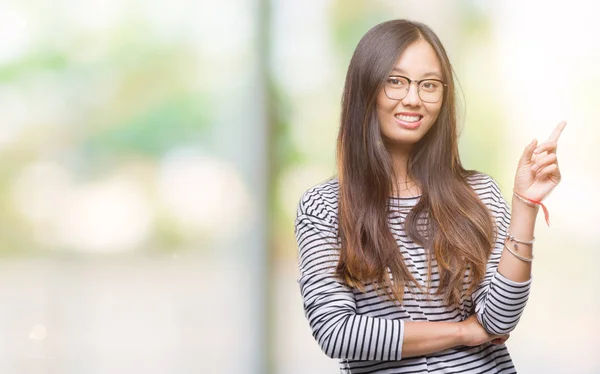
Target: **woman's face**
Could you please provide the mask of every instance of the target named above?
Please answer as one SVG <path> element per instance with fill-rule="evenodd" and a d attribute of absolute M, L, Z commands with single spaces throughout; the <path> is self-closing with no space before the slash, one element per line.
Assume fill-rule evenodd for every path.
<path fill-rule="evenodd" d="M 419 95 L 417 84 L 412 82 L 408 94 L 401 100 L 390 99 L 383 88 L 377 96 L 377 113 L 381 131 L 385 144 L 389 147 L 409 151 L 413 145 L 423 137 L 435 122 L 440 111 L 443 99 L 443 94 L 437 102 L 433 103 L 422 101 Z M 398 59 L 390 75 L 398 75 L 406 77 L 412 80 L 435 79 L 443 80 L 440 63 L 434 50 L 429 43 L 420 40 L 408 46 Z M 427 99 L 424 92 L 420 94 Z M 394 79 L 394 83 L 399 82 Z M 395 92 L 403 92 L 399 90 Z"/>

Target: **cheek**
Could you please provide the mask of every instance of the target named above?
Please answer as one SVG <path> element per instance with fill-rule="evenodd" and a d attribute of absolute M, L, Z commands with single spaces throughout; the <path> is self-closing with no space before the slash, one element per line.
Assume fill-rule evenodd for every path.
<path fill-rule="evenodd" d="M 427 108 L 427 111 L 430 116 L 432 120 L 432 122 L 435 122 L 439 115 L 441 111 L 441 104 L 439 104 Z"/>
<path fill-rule="evenodd" d="M 384 119 L 392 113 L 394 107 L 393 103 L 389 103 L 389 100 L 386 100 L 386 97 L 381 97 L 381 93 L 378 97 L 376 110 L 377 116 L 380 123 L 384 122 Z"/>
<path fill-rule="evenodd" d="M 386 115 L 387 115 L 390 113 L 389 109 L 384 106 L 380 105 L 378 105 L 377 108 L 377 114 L 378 118 L 380 121 L 384 119 Z"/>

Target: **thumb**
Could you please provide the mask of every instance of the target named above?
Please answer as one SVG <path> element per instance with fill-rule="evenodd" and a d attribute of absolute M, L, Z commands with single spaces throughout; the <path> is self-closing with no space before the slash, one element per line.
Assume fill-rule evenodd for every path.
<path fill-rule="evenodd" d="M 526 146 L 520 160 L 519 161 L 519 166 L 528 165 L 531 161 L 533 154 L 533 152 L 537 146 L 537 139 L 534 139 L 533 141 Z"/>

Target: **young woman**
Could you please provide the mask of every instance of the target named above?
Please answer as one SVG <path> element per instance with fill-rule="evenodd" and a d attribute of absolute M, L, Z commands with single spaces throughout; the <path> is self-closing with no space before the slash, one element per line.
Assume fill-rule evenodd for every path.
<path fill-rule="evenodd" d="M 298 279 L 306 315 L 316 341 L 329 357 L 339 359 L 341 371 L 349 373 L 514 373 L 515 369 L 504 343 L 519 320 L 529 296 L 535 220 L 541 203 L 561 180 L 556 156 L 557 140 L 566 123 L 561 122 L 547 141 L 537 146 L 536 139 L 526 146 L 517 167 L 511 209 L 503 197 L 497 184 L 488 174 L 462 168 L 458 150 L 456 108 L 452 68 L 441 42 L 431 29 L 420 23 L 395 19 L 375 26 L 360 41 L 351 60 L 346 77 L 337 149 L 338 175 L 306 191 L 300 199 L 295 225 L 300 275 Z"/>

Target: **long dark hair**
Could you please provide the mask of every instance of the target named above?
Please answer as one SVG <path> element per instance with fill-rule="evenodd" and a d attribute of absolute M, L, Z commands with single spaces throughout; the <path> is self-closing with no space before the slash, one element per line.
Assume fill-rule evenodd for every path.
<path fill-rule="evenodd" d="M 421 288 L 405 264 L 388 224 L 389 200 L 396 180 L 392 166 L 392 158 L 383 141 L 377 117 L 377 96 L 397 60 L 407 47 L 418 40 L 423 40 L 432 46 L 441 64 L 443 79 L 447 84 L 439 114 L 436 121 L 425 135 L 412 148 L 408 162 L 408 175 L 421 187 L 422 197 L 406 218 L 405 229 L 411 239 L 429 251 L 428 272 L 431 280 L 433 256 L 437 262 L 440 280 L 436 294 L 441 295 L 447 304 L 459 304 L 466 273 L 470 284 L 466 292 L 470 295 L 485 275 L 485 266 L 492 249 L 497 232 L 490 212 L 465 180 L 476 171 L 464 169 L 459 158 L 455 95 L 452 67 L 442 44 L 433 31 L 424 24 L 405 20 L 394 20 L 379 24 L 368 31 L 360 41 L 350 62 L 343 92 L 341 120 L 337 145 L 337 158 L 339 189 L 339 221 L 341 245 L 340 258 L 336 272 L 345 282 L 364 291 L 364 285 L 371 282 L 382 287 L 390 298 L 402 302 L 405 286 Z M 417 224 L 425 216 L 427 224 L 425 230 Z"/>

